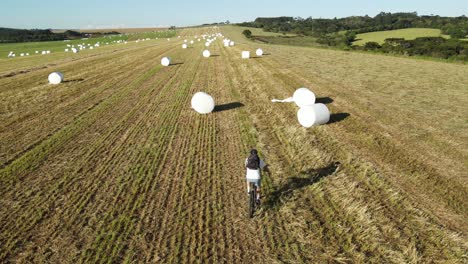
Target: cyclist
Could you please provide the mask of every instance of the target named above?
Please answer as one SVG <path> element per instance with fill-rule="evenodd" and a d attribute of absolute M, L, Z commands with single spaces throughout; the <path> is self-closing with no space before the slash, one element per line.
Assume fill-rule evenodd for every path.
<path fill-rule="evenodd" d="M 257 188 L 257 203 L 260 203 L 260 198 L 261 176 L 261 169 L 263 169 L 266 165 L 264 161 L 260 159 L 258 155 L 258 151 L 256 149 L 252 149 L 250 153 L 250 155 L 245 161 L 245 166 L 247 170 L 246 176 L 247 184 L 247 193 L 249 194 L 250 190 L 250 186 L 249 183 L 252 183 L 251 182 L 255 184 Z"/>

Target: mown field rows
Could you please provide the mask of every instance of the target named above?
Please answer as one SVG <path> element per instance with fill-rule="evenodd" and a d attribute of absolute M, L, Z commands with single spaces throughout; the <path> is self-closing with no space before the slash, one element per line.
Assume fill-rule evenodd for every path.
<path fill-rule="evenodd" d="M 466 137 L 462 104 L 467 102 L 465 66 L 323 50 L 277 46 L 263 46 L 268 55 L 258 59 L 242 60 L 239 53 L 244 49 L 253 50 L 257 46 L 242 39 L 239 28 L 227 27 L 221 30 L 240 44 L 226 50 L 218 40 L 210 49 L 215 56 L 206 59 L 201 56 L 203 42 L 185 50 L 180 49 L 183 38 L 211 30 L 207 28 L 186 30 L 178 41 L 147 43 L 93 56 L 81 55 L 74 61 L 57 56 L 44 63 L 56 65 L 0 79 L 1 112 L 0 141 L 0 258 L 1 262 L 108 263 L 116 262 L 203 263 L 318 263 L 330 262 L 359 263 L 425 263 L 433 261 L 454 263 L 466 261 Z M 271 98 L 287 98 L 300 86 L 310 87 L 333 112 L 330 124 L 310 129 L 301 128 L 296 120 L 296 106 L 288 104 L 271 104 Z M 263 206 L 254 219 L 248 219 L 243 160 L 252 147 L 258 148 L 272 170 L 265 174 L 262 181 Z M 205 91 L 214 97 L 218 106 L 212 114 L 202 116 L 190 109 L 191 96 L 198 91 Z M 54 87 L 46 84 L 47 73 L 52 70 L 62 70 L 70 81 Z M 162 67 L 159 63 L 160 57 L 172 56 L 177 65 Z M 32 59 L 29 66 L 23 62 L 9 68 L 14 72 L 37 66 Z M 450 83 L 436 82 L 448 70 L 456 76 Z M 418 66 L 419 75 L 409 71 Z M 449 90 L 454 98 L 443 96 Z"/>

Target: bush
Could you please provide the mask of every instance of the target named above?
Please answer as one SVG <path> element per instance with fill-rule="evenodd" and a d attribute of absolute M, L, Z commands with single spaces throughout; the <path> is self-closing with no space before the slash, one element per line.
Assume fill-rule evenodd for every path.
<path fill-rule="evenodd" d="M 245 37 L 250 38 L 252 37 L 252 32 L 249 30 L 244 30 L 242 33 Z"/>
<path fill-rule="evenodd" d="M 364 49 L 367 50 L 376 50 L 382 48 L 382 47 L 379 43 L 375 42 L 368 42 L 366 43 L 365 44 Z"/>

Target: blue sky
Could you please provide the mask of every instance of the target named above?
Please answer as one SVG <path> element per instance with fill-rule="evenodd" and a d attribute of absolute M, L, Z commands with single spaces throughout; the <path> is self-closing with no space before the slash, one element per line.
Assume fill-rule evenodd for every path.
<path fill-rule="evenodd" d="M 443 16 L 453 16 L 468 15 L 468 0 L 447 0 L 443 1 L 427 0 L 356 0 L 352 1 L 340 0 L 238 0 L 234 1 L 220 0 L 197 0 L 193 1 L 185 0 L 174 1 L 146 0 L 79 0 L 75 1 L 43 0 L 0 0 L 1 13 L 0 18 L 0 27 L 27 28 L 107 28 L 130 27 L 149 27 L 175 25 L 177 26 L 194 25 L 230 20 L 232 22 L 252 21 L 257 17 L 286 16 L 315 17 L 329 18 L 356 15 L 367 15 L 374 16 L 381 11 L 390 12 L 411 12 L 415 11 L 421 14 L 435 14 Z"/>

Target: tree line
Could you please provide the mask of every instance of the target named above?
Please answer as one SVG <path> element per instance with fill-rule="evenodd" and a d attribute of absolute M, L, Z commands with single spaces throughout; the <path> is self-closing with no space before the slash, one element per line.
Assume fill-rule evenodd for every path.
<path fill-rule="evenodd" d="M 98 37 L 103 35 L 107 35 L 120 34 L 114 31 L 113 32 L 99 33 L 81 33 L 76 31 L 68 30 L 62 33 L 55 33 L 49 29 L 34 29 L 30 30 L 22 29 L 0 28 L 0 43 L 7 43 L 28 42 L 51 41 L 68 40 L 75 39 L 79 39 L 87 37 Z"/>
<path fill-rule="evenodd" d="M 417 12 L 407 13 L 388 13 L 382 12 L 374 17 L 364 16 L 355 16 L 343 18 L 325 19 L 315 19 L 311 17 L 305 19 L 298 17 L 257 18 L 252 22 L 248 22 L 237 24 L 241 26 L 261 28 L 265 31 L 281 33 L 292 33 L 302 36 L 311 36 L 315 37 L 318 44 L 337 47 L 345 49 L 358 49 L 378 51 L 388 53 L 409 55 L 410 56 L 419 55 L 454 59 L 468 61 L 468 42 L 459 40 L 468 36 L 468 17 L 464 16 L 456 17 L 444 17 L 432 15 L 428 16 L 418 16 Z M 375 43 L 367 43 L 364 47 L 354 46 L 352 45 L 356 38 L 357 34 L 370 32 L 400 29 L 405 28 L 433 28 L 440 29 L 443 34 L 450 35 L 451 39 L 447 40 L 442 38 L 419 38 L 414 40 L 394 39 L 390 39 L 382 45 Z"/>
<path fill-rule="evenodd" d="M 301 35 L 314 36 L 318 37 L 324 34 L 336 33 L 342 31 L 352 31 L 357 34 L 361 33 L 408 28 L 432 28 L 441 29 L 443 34 L 449 35 L 453 38 L 462 38 L 468 34 L 468 17 L 464 16 L 456 17 L 443 17 L 434 15 L 426 16 L 428 15 L 418 16 L 417 12 L 405 13 L 390 13 L 382 12 L 374 17 L 364 16 L 354 16 L 342 18 L 326 19 L 319 18 L 315 19 L 311 17 L 306 18 L 296 17 L 257 18 L 252 22 L 239 23 L 239 25 L 248 27 L 263 28 L 264 31 L 283 33 L 293 33 Z"/>

